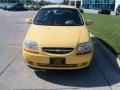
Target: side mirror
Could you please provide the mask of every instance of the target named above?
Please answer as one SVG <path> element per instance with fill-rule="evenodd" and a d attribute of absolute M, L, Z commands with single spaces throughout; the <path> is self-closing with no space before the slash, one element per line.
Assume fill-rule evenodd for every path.
<path fill-rule="evenodd" d="M 86 22 L 85 22 L 87 26 L 92 24 L 92 20 L 86 20 Z"/>
<path fill-rule="evenodd" d="M 29 18 L 25 20 L 26 23 L 31 24 L 32 24 L 32 20 L 33 19 Z"/>

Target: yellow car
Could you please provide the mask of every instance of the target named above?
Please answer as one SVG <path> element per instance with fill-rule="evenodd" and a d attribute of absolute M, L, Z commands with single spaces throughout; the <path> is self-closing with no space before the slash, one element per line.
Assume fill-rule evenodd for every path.
<path fill-rule="evenodd" d="M 49 6 L 45 6 L 40 9 L 34 19 L 35 20 L 29 19 L 27 19 L 26 22 L 30 24 L 32 24 L 31 25 L 28 31 L 25 39 L 23 43 L 23 52 L 24 60 L 28 66 L 29 66 L 36 69 L 55 69 L 59 70 L 78 69 L 84 68 L 90 65 L 91 60 L 93 55 L 93 43 L 90 37 L 90 35 L 86 27 L 86 25 L 92 24 L 91 23 L 90 19 L 85 22 L 80 12 L 77 8 L 71 6 L 59 5 L 47 5 Z"/>

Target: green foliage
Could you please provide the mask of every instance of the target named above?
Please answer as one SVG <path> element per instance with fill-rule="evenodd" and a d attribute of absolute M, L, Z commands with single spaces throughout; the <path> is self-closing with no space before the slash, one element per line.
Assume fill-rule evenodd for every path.
<path fill-rule="evenodd" d="M 39 3 L 42 5 L 49 5 L 53 3 L 43 0 L 41 0 Z"/>
<path fill-rule="evenodd" d="M 101 15 L 99 14 L 84 14 L 84 17 L 87 19 L 89 19 L 93 21 L 93 25 L 89 26 L 89 28 L 90 32 L 94 34 L 95 36 L 100 38 L 106 42 L 116 50 L 116 52 L 118 52 L 119 54 L 120 50 L 120 17 L 118 16 Z"/>
<path fill-rule="evenodd" d="M 12 3 L 29 3 L 33 1 L 34 0 L 0 0 L 0 3 L 7 3 L 5 2 Z"/>
<path fill-rule="evenodd" d="M 69 0 L 64 0 L 62 3 L 62 4 L 67 5 L 69 4 Z"/>

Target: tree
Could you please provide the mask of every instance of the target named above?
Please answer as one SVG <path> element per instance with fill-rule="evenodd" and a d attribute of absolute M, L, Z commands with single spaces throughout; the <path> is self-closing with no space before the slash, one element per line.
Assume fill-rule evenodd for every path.
<path fill-rule="evenodd" d="M 38 3 L 43 6 L 45 5 L 49 5 L 54 3 L 48 1 L 42 0 Z"/>
<path fill-rule="evenodd" d="M 69 0 L 65 0 L 60 4 L 68 5 L 69 4 Z"/>
<path fill-rule="evenodd" d="M 30 3 L 35 0 L 0 0 L 0 3 L 7 3 L 5 2 L 12 3 Z"/>

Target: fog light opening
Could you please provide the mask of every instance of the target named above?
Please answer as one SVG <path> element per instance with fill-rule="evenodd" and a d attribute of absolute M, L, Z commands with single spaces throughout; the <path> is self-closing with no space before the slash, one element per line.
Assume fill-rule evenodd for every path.
<path fill-rule="evenodd" d="M 85 66 L 89 63 L 88 62 L 84 62 L 79 65 L 81 66 Z"/>
<path fill-rule="evenodd" d="M 33 65 L 35 64 L 31 61 L 28 61 L 28 64 Z"/>

